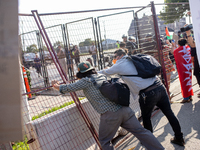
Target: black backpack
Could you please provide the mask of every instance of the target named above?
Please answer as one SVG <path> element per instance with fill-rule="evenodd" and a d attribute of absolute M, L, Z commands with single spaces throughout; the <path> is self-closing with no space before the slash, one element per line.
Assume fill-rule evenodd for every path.
<path fill-rule="evenodd" d="M 134 63 L 134 64 L 137 70 L 138 74 L 139 75 L 122 75 L 125 76 L 136 76 L 144 78 L 144 79 L 147 78 L 155 77 L 157 75 L 161 72 L 161 66 L 160 64 L 153 56 L 144 54 L 135 54 L 137 55 L 132 55 L 126 58 L 129 59 Z"/>
<path fill-rule="evenodd" d="M 92 81 L 94 85 L 98 90 L 99 88 L 99 90 L 104 97 L 117 104 L 119 104 L 123 106 L 129 106 L 130 102 L 130 91 L 128 87 L 125 83 L 121 83 L 118 78 L 113 78 L 110 80 L 106 80 L 102 82 L 101 86 L 98 87 L 96 84 L 96 82 L 92 76 L 91 79 L 92 77 Z"/>

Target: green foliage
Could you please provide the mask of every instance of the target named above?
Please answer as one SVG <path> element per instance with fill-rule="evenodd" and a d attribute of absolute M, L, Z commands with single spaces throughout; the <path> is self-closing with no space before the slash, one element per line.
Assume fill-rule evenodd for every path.
<path fill-rule="evenodd" d="M 33 115 L 32 120 L 34 120 L 46 115 L 60 109 L 70 105 L 74 103 L 74 101 L 69 101 L 71 102 L 67 102 L 57 107 L 54 107 L 39 114 L 40 115 L 34 116 Z M 83 97 L 81 98 L 78 99 L 81 100 L 85 98 L 86 97 Z"/>
<path fill-rule="evenodd" d="M 14 145 L 12 147 L 13 150 L 29 150 L 29 145 L 27 143 L 28 140 L 26 136 L 24 139 L 24 141 L 20 141 L 16 143 L 14 143 Z"/>
<path fill-rule="evenodd" d="M 44 45 L 42 49 L 45 51 L 48 51 L 47 47 L 45 46 Z"/>
<path fill-rule="evenodd" d="M 53 48 L 56 49 L 57 49 L 59 45 L 63 48 L 64 46 L 62 42 L 61 41 L 57 41 L 53 44 Z"/>
<path fill-rule="evenodd" d="M 79 45 L 80 47 L 84 46 L 88 46 L 92 45 L 92 42 L 95 42 L 90 39 L 92 38 L 87 38 L 87 40 L 86 38 L 84 42 L 80 42 Z"/>
<path fill-rule="evenodd" d="M 160 11 L 160 18 L 165 21 L 165 24 L 167 24 L 175 22 L 176 20 L 180 20 L 182 18 L 186 15 L 185 12 L 190 10 L 189 5 L 187 4 L 175 4 L 171 5 L 167 5 L 162 9 L 164 10 Z M 189 0 L 165 0 L 165 3 L 172 3 L 185 2 L 189 2 Z"/>
<path fill-rule="evenodd" d="M 55 50 L 57 53 L 59 49 L 58 46 L 62 46 L 60 47 L 64 48 L 64 46 L 62 42 L 60 41 L 56 41 L 53 45 L 54 50 Z"/>
<path fill-rule="evenodd" d="M 26 51 L 27 49 L 27 52 L 35 53 L 39 52 L 39 49 L 38 49 L 36 44 L 31 44 L 33 45 L 27 46 Z"/>

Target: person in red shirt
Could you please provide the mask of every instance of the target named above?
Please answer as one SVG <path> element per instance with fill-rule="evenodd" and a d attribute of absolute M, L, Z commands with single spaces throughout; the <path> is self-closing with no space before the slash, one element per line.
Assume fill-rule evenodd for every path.
<path fill-rule="evenodd" d="M 181 103 L 184 103 L 192 101 L 193 92 L 192 85 L 192 70 L 191 53 L 190 48 L 187 44 L 186 46 L 187 40 L 182 38 L 183 39 L 179 39 L 178 44 L 179 47 L 178 48 L 174 50 L 174 55 L 177 67 L 178 75 L 179 73 L 179 78 L 181 86 L 181 90 L 183 97 L 183 101 L 182 99 Z"/>

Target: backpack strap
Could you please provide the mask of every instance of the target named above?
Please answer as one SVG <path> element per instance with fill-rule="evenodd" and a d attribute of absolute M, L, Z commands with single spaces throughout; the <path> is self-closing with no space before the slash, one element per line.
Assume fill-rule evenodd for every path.
<path fill-rule="evenodd" d="M 92 82 L 96 89 L 100 89 L 97 87 L 97 82 L 96 82 L 94 77 L 92 76 L 90 76 L 90 81 Z"/>
<path fill-rule="evenodd" d="M 99 79 L 95 80 L 95 79 L 91 74 L 90 79 L 92 80 L 90 80 L 96 88 L 97 89 L 99 89 L 103 83 L 103 81 L 106 81 L 107 80 L 106 76 L 99 77 L 102 79 L 97 78 Z M 105 78 L 105 79 L 102 78 L 106 77 Z"/>
<path fill-rule="evenodd" d="M 139 77 L 139 75 L 121 75 L 121 76 L 134 77 Z"/>

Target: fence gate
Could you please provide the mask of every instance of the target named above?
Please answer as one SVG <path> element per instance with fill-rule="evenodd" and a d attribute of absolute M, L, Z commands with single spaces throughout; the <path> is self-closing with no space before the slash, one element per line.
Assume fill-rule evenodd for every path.
<path fill-rule="evenodd" d="M 67 23 L 63 26 L 65 27 L 68 46 L 67 49 L 69 49 L 68 53 L 70 53 L 72 57 L 68 58 L 72 61 L 68 62 L 69 69 L 72 70 L 74 76 L 78 71 L 77 68 L 78 63 L 83 62 L 81 61 L 92 60 L 90 61 L 92 65 L 93 66 L 99 70 L 101 66 L 99 59 L 98 48 L 96 38 L 94 23 L 93 17 L 89 17 L 91 18 L 87 18 Z M 92 45 L 93 42 L 94 44 L 97 49 L 97 50 L 96 61 L 89 52 L 90 48 Z M 76 50 L 78 49 L 79 46 L 79 54 L 77 54 Z M 81 57 L 80 54 L 80 50 L 81 52 Z M 74 65 L 71 64 L 74 63 Z"/>
<path fill-rule="evenodd" d="M 116 49 L 116 41 L 122 42 L 122 35 L 133 36 L 136 38 L 136 43 L 138 46 L 137 52 L 153 55 L 162 65 L 162 73 L 160 77 L 169 91 L 169 86 L 170 80 L 167 80 L 168 67 L 166 67 L 164 59 L 166 53 L 171 50 L 162 48 L 160 40 L 161 35 L 165 35 L 165 26 L 169 27 L 176 33 L 185 23 L 185 17 L 178 18 L 176 7 L 181 5 L 181 8 L 188 9 L 189 3 L 171 4 L 163 4 L 163 7 L 170 5 L 174 7 L 169 7 L 171 11 L 163 15 L 170 19 L 174 17 L 178 19 L 170 24 L 170 20 L 160 20 L 160 14 L 155 12 L 155 8 L 160 5 L 154 5 L 153 1 L 151 4 L 144 7 L 137 8 L 137 10 L 133 8 L 124 8 L 128 11 L 121 11 L 122 9 L 101 11 L 102 16 L 100 16 L 98 11 L 77 14 L 77 12 L 73 13 L 38 14 L 35 10 L 32 14 L 22 14 L 19 18 L 20 27 L 21 49 L 24 54 L 21 54 L 24 58 L 22 62 L 27 71 L 27 75 L 29 79 L 31 92 L 27 92 L 22 79 L 22 88 L 23 104 L 22 108 L 23 114 L 25 135 L 24 140 L 25 145 L 21 146 L 19 141 L 20 148 L 25 147 L 24 149 L 37 150 L 69 149 L 71 150 L 100 149 L 97 132 L 99 127 L 100 116 L 92 107 L 86 98 L 82 91 L 62 95 L 57 91 L 52 89 L 51 80 L 57 80 L 63 83 L 71 82 L 75 82 L 74 76 L 77 71 L 77 62 L 88 60 L 94 65 L 94 61 L 92 55 L 88 52 L 93 41 L 97 49 L 96 71 L 111 65 L 113 53 Z M 38 74 L 33 62 L 34 54 L 29 52 L 37 50 L 37 54 L 41 60 L 41 74 Z M 138 100 L 134 100 L 131 95 L 130 106 L 135 112 L 137 118 L 141 117 L 139 104 Z M 60 47 L 65 53 L 64 57 L 58 58 L 56 54 Z M 114 146 L 117 147 L 125 140 L 132 135 L 128 134 Z M 74 54 L 77 45 L 81 55 Z M 31 94 L 35 99 L 31 100 L 26 96 Z M 177 72 L 174 71 L 174 75 L 177 77 Z M 63 69 L 63 64 L 67 67 Z M 169 18 L 168 14 L 171 14 Z"/>
<path fill-rule="evenodd" d="M 60 61 L 57 56 L 54 47 L 56 48 L 58 45 L 53 45 L 50 43 L 58 41 L 59 44 L 63 43 L 65 47 L 67 47 L 64 35 L 62 31 L 63 27 L 62 25 L 58 25 L 46 28 L 43 27 L 42 21 L 38 15 L 37 11 L 32 11 L 35 22 L 38 26 L 39 32 L 37 31 L 30 34 L 37 36 L 31 43 L 37 42 L 39 46 L 40 50 L 41 58 L 43 58 L 43 49 L 47 48 L 51 57 L 52 63 L 47 66 L 45 66 L 47 71 L 45 75 L 48 75 L 48 84 L 41 86 L 36 89 L 31 91 L 31 94 L 35 94 L 38 96 L 33 100 L 29 101 L 28 103 L 30 107 L 30 117 L 32 121 L 26 122 L 25 126 L 26 138 L 30 149 L 40 149 L 44 150 L 55 149 L 83 149 L 81 150 L 90 149 L 101 149 L 97 133 L 99 121 L 99 116 L 91 106 L 87 100 L 84 96 L 82 91 L 70 93 L 65 95 L 60 95 L 59 92 L 52 89 L 52 85 L 50 84 L 52 80 L 57 80 L 65 83 L 69 82 L 65 71 L 62 67 Z M 31 73 L 29 73 L 35 76 L 30 78 L 35 81 L 40 81 L 46 83 L 46 79 L 44 75 L 37 74 L 35 70 L 30 67 Z M 38 84 L 33 82 L 32 81 L 33 85 Z"/>
<path fill-rule="evenodd" d="M 160 36 L 158 28 L 157 17 L 157 15 L 155 11 L 155 7 L 153 1 L 151 4 L 146 7 L 144 7 L 139 10 L 135 12 L 135 21 L 136 29 L 135 27 L 136 32 L 136 36 L 138 40 L 138 44 L 139 50 L 141 53 L 152 55 L 154 57 L 159 61 L 162 66 L 162 72 L 160 77 L 167 88 L 168 91 L 168 86 L 166 81 L 166 77 L 165 66 L 163 60 L 163 56 L 161 44 L 160 40 Z"/>
<path fill-rule="evenodd" d="M 112 57 L 113 53 L 116 49 L 116 43 L 117 41 L 121 42 L 122 40 L 122 36 L 124 35 L 128 36 L 129 35 L 135 35 L 134 31 L 132 30 L 131 26 L 133 22 L 134 14 L 134 10 L 130 10 L 130 11 L 121 12 L 117 13 L 100 16 L 97 17 L 97 22 L 99 37 L 99 45 L 100 43 L 99 49 L 101 53 L 102 58 L 103 66 L 104 67 L 111 65 L 112 61 Z"/>

